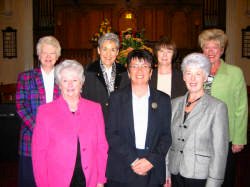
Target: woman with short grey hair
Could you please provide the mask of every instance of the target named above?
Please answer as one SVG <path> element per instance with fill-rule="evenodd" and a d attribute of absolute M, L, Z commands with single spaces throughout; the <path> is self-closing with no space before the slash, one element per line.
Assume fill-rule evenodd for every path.
<path fill-rule="evenodd" d="M 65 60 L 55 67 L 55 76 L 61 92 L 61 96 L 54 101 L 46 105 L 41 106 L 38 111 L 32 139 L 32 160 L 36 186 L 39 187 L 51 186 L 70 187 L 103 187 L 106 180 L 105 174 L 106 168 L 108 146 L 105 135 L 104 122 L 100 104 L 81 98 L 80 94 L 84 80 L 84 70 L 81 64 L 74 60 Z"/>
<path fill-rule="evenodd" d="M 192 53 L 185 57 L 181 66 L 183 73 L 183 78 L 186 84 L 188 91 L 185 95 L 172 100 L 172 117 L 171 124 L 172 144 L 169 150 L 166 161 L 167 165 L 167 179 L 165 187 L 170 187 L 172 182 L 172 187 L 220 187 L 223 182 L 226 164 L 228 147 L 228 118 L 226 105 L 221 101 L 205 93 L 203 85 L 206 80 L 210 71 L 210 63 L 208 58 L 204 55 L 200 53 Z"/>
<path fill-rule="evenodd" d="M 99 38 L 98 43 L 98 47 L 101 47 L 105 41 L 113 41 L 115 44 L 118 51 L 120 46 L 119 38 L 116 34 L 112 33 L 107 33 L 103 35 Z"/>
<path fill-rule="evenodd" d="M 105 122 L 107 122 L 108 109 L 109 103 L 109 97 L 111 93 L 123 87 L 129 83 L 129 79 L 128 77 L 126 68 L 120 64 L 116 63 L 116 59 L 119 52 L 119 39 L 117 35 L 113 33 L 107 33 L 99 38 L 97 50 L 99 55 L 99 59 L 94 62 L 87 65 L 85 74 L 86 78 L 85 83 L 83 89 L 83 96 L 88 99 L 92 100 L 101 104 L 102 108 L 104 114 Z"/>
<path fill-rule="evenodd" d="M 181 68 L 183 72 L 183 74 L 188 66 L 191 67 L 195 67 L 199 68 L 203 70 L 206 76 L 206 78 L 207 78 L 210 72 L 211 64 L 210 65 L 209 60 L 206 56 L 199 54 L 201 53 L 193 53 L 187 56 L 187 57 L 183 59 L 183 61 L 181 65 Z"/>
<path fill-rule="evenodd" d="M 64 61 L 57 65 L 55 69 L 55 79 L 57 84 L 59 85 L 62 80 L 61 72 L 66 69 L 70 70 L 75 72 L 78 77 L 79 81 L 80 79 L 81 84 L 83 84 L 85 79 L 84 70 L 83 66 L 78 62 L 75 60 L 64 60 Z"/>

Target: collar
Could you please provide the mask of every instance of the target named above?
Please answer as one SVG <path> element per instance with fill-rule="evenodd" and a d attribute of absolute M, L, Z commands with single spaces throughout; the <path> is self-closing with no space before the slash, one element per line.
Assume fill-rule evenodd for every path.
<path fill-rule="evenodd" d="M 42 67 L 40 67 L 41 71 L 43 76 L 45 76 L 49 77 L 53 75 L 54 77 L 54 68 L 48 73 L 44 71 Z"/>
<path fill-rule="evenodd" d="M 111 67 L 112 68 L 109 68 L 107 69 L 104 64 L 103 64 L 101 60 L 99 61 L 101 69 L 101 70 L 107 72 L 111 71 L 112 72 L 116 67 L 116 63 L 114 62 Z"/>

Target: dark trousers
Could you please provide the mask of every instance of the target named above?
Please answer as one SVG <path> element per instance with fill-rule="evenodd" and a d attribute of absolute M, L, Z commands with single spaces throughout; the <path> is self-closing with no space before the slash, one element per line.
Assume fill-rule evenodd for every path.
<path fill-rule="evenodd" d="M 138 177 L 136 181 L 128 183 L 123 183 L 111 180 L 108 180 L 107 185 L 106 183 L 106 187 L 162 187 L 162 185 L 154 184 L 146 184 L 148 183 L 147 181 L 147 177 Z"/>
<path fill-rule="evenodd" d="M 186 178 L 182 176 L 179 174 L 177 175 L 171 175 L 171 177 L 172 187 L 205 187 L 206 183 L 206 179 L 194 179 Z"/>
<path fill-rule="evenodd" d="M 234 153 L 232 151 L 232 142 L 230 142 L 229 145 L 227 161 L 226 166 L 224 181 L 222 185 L 222 187 L 234 187 L 236 175 L 236 159 Z"/>
<path fill-rule="evenodd" d="M 20 156 L 19 161 L 19 167 L 18 182 L 18 186 L 21 187 L 36 187 L 34 178 L 33 173 L 32 162 L 31 157 L 24 156 Z"/>
<path fill-rule="evenodd" d="M 136 175 L 136 176 L 132 181 L 128 182 L 125 183 L 112 180 L 108 180 L 106 186 L 104 187 L 161 187 L 164 185 L 158 184 L 149 184 L 150 177 L 150 173 L 149 171 L 148 175 L 143 176 L 139 175 Z M 147 153 L 147 150 L 141 149 L 137 149 L 137 154 L 139 158 L 143 158 Z"/>

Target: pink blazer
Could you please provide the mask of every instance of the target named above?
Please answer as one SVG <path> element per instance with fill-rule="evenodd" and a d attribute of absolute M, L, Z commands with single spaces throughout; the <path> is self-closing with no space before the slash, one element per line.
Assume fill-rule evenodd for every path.
<path fill-rule="evenodd" d="M 77 150 L 77 140 L 79 137 L 80 144 L 82 168 L 83 168 L 86 180 L 86 187 L 96 187 L 97 183 L 105 183 L 106 181 L 105 175 L 106 167 L 108 145 L 106 139 L 103 117 L 100 105 L 91 101 L 81 98 L 79 103 L 77 112 L 73 115 L 69 110 L 67 104 L 63 98 L 59 97 L 57 100 L 39 107 L 38 111 L 32 139 L 32 158 L 35 180 L 38 187 L 53 187 L 57 186 L 64 187 L 69 187 L 72 178 L 76 160 Z"/>

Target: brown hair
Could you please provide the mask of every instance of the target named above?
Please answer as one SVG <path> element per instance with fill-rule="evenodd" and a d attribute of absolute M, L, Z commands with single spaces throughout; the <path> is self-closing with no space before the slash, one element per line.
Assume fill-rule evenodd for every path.
<path fill-rule="evenodd" d="M 173 50 L 172 64 L 176 59 L 177 57 L 177 50 L 175 42 L 169 39 L 168 37 L 164 36 L 162 37 L 161 37 L 159 41 L 155 44 L 154 49 L 154 53 L 157 58 L 157 52 L 162 48 L 166 48 L 170 50 Z"/>

